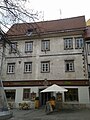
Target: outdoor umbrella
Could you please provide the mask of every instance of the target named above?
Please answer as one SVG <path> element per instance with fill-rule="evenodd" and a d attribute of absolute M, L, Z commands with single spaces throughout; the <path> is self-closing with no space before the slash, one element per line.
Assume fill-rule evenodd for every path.
<path fill-rule="evenodd" d="M 41 91 L 41 93 L 44 92 L 67 92 L 68 90 L 63 87 L 59 86 L 55 84 L 52 85 Z"/>

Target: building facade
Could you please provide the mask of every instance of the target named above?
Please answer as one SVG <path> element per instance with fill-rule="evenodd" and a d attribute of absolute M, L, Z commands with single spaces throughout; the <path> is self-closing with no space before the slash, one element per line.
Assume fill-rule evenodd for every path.
<path fill-rule="evenodd" d="M 62 101 L 65 102 L 86 103 L 90 103 L 89 96 L 89 84 L 88 73 L 87 60 L 87 56 L 85 53 L 85 41 L 84 37 L 86 28 L 86 24 L 84 16 L 79 16 L 81 17 L 77 17 L 57 20 L 50 21 L 46 21 L 34 23 L 27 23 L 17 24 L 13 25 L 7 33 L 7 39 L 11 41 L 11 44 L 6 44 L 6 50 L 5 52 L 6 56 L 4 60 L 4 63 L 2 71 L 2 76 L 5 90 L 8 101 L 11 101 L 15 103 L 15 106 L 18 106 L 19 103 L 25 101 L 33 102 L 36 96 L 39 96 L 41 106 L 42 105 L 44 105 L 48 99 L 52 96 L 53 93 L 41 93 L 39 92 L 48 86 L 49 86 L 53 84 L 57 84 L 64 87 L 68 89 L 68 92 L 62 93 Z"/>
<path fill-rule="evenodd" d="M 90 95 L 90 20 L 88 20 L 86 24 L 87 24 L 87 27 L 85 35 L 85 46 L 86 52 L 86 56 L 87 60 L 86 58 L 87 62 L 88 73 L 89 85 L 89 97 Z"/>

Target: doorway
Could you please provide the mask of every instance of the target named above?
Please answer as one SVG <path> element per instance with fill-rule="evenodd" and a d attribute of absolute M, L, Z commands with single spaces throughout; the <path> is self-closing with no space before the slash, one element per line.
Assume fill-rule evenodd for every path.
<path fill-rule="evenodd" d="M 50 100 L 52 93 L 50 92 L 40 93 L 40 91 L 44 90 L 43 89 L 39 89 L 40 103 L 41 106 L 46 105 L 46 102 Z"/>

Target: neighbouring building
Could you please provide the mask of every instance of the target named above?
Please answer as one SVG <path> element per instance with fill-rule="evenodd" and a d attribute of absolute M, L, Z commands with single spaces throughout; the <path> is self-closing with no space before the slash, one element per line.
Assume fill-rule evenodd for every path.
<path fill-rule="evenodd" d="M 2 55 L 2 47 L 1 36 L 0 39 L 0 75 L 1 73 L 1 67 Z"/>
<path fill-rule="evenodd" d="M 49 86 L 55 83 L 68 89 L 68 92 L 62 93 L 62 101 L 64 102 L 68 102 L 83 103 L 88 104 L 90 103 L 89 94 L 89 85 L 88 72 L 87 57 L 86 52 L 85 37 L 86 26 L 85 17 L 83 16 L 78 16 L 80 17 L 75 17 L 71 18 L 63 19 L 48 21 L 44 21 L 33 23 L 23 23 L 15 24 L 11 27 L 7 33 L 7 39 L 11 41 L 13 43 L 9 44 L 6 44 L 5 54 L 6 54 L 2 71 L 2 76 L 7 99 L 15 103 L 15 107 L 19 105 L 17 104 L 23 101 L 30 101 L 33 105 L 33 101 L 36 96 L 39 96 L 40 102 L 41 105 L 45 105 L 46 101 L 49 99 L 52 94 L 53 93 L 41 93 L 39 92 L 48 86 Z M 89 56 L 88 59 L 90 59 Z"/>
<path fill-rule="evenodd" d="M 85 35 L 85 47 L 86 55 L 86 59 L 87 63 L 86 61 L 87 65 L 88 73 L 89 87 L 89 97 L 90 95 L 90 20 L 88 20 L 86 24 L 87 25 Z"/>
<path fill-rule="evenodd" d="M 5 55 L 4 54 L 3 49 L 4 51 L 3 47 L 4 43 L 3 42 L 4 38 L 4 34 L 5 34 L 0 27 L 0 81 L 1 79 L 1 73 L 2 71 L 1 72 L 2 68 L 3 57 L 1 57 Z"/>

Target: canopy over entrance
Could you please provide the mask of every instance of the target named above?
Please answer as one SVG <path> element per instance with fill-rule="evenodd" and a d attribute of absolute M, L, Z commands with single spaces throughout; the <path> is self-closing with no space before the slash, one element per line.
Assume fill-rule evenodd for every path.
<path fill-rule="evenodd" d="M 41 91 L 41 93 L 46 92 L 67 92 L 68 90 L 63 87 L 59 86 L 55 84 L 52 85 Z"/>

